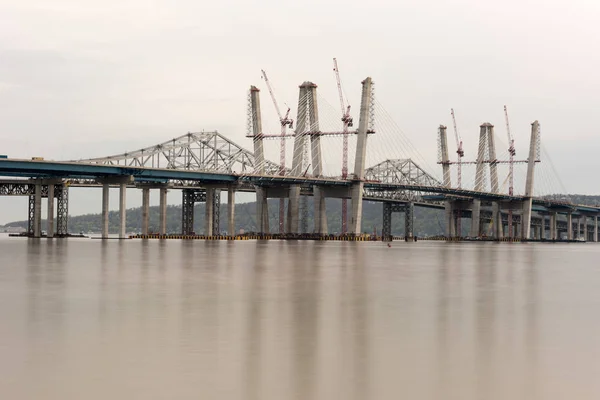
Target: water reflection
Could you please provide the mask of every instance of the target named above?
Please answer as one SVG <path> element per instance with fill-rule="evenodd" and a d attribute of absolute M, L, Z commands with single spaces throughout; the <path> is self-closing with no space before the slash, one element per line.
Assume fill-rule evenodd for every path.
<path fill-rule="evenodd" d="M 593 316 L 600 276 L 595 269 L 580 267 L 596 261 L 600 251 L 588 246 L 588 253 L 570 251 L 571 247 L 551 252 L 549 247 L 529 245 L 406 243 L 385 246 L 369 243 L 116 241 L 0 241 L 0 309 L 5 321 L 0 330 L 0 370 L 7 379 L 0 380 L 0 392 L 12 398 L 76 399 L 83 392 L 88 399 L 123 398 L 292 399 L 392 399 L 403 398 L 486 399 L 555 399 L 567 393 L 596 393 L 599 388 L 592 371 L 600 370 L 599 320 Z M 578 373 L 562 379 L 555 359 L 566 359 L 579 365 Z M 579 269 L 563 269 L 573 256 L 578 260 Z M 577 341 L 567 333 L 576 332 Z"/>

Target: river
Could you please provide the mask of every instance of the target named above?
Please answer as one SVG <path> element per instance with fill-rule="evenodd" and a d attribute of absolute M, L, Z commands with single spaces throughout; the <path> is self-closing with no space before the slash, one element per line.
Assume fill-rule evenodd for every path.
<path fill-rule="evenodd" d="M 391 247 L 379 243 L 311 242 L 93 240 L 89 239 L 45 240 L 1 237 L 0 244 L 0 397 L 4 399 L 224 399 L 276 400 L 291 399 L 461 399 L 600 399 L 600 246 L 593 244 L 500 244 L 492 243 L 394 242 Z"/>

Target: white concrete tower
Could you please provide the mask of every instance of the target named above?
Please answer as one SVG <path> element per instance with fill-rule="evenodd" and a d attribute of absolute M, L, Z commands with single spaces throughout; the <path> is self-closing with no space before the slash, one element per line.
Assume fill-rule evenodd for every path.
<path fill-rule="evenodd" d="M 352 188 L 352 216 L 350 233 L 357 235 L 361 234 L 362 212 L 362 204 L 364 181 L 364 177 L 366 157 L 366 150 L 368 130 L 371 125 L 371 120 L 373 96 L 373 80 L 369 77 L 362 81 L 362 90 L 359 125 L 358 129 L 354 175 L 354 182 Z"/>
<path fill-rule="evenodd" d="M 534 191 L 534 183 L 535 163 L 539 157 L 540 141 L 540 126 L 537 120 L 532 123 L 530 144 L 525 191 L 522 210 L 523 210 L 521 225 L 521 235 L 522 239 L 530 239 L 532 206 L 532 199 Z"/>

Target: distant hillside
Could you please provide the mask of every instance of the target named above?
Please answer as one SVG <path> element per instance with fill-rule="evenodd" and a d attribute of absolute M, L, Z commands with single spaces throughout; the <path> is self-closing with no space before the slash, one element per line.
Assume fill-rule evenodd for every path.
<path fill-rule="evenodd" d="M 414 230 L 415 234 L 420 236 L 429 235 L 435 235 L 443 233 L 443 211 L 417 208 L 415 209 Z M 235 212 L 236 230 L 243 229 L 248 232 L 257 230 L 256 217 L 256 202 L 236 204 Z M 87 214 L 78 216 L 69 216 L 68 228 L 70 232 L 101 232 L 101 214 Z M 362 227 L 364 232 L 371 232 L 375 229 L 380 233 L 382 226 L 382 203 L 365 202 L 363 206 L 363 220 Z M 327 199 L 326 204 L 329 233 L 341 233 L 341 200 Z M 167 233 L 181 233 L 181 206 L 167 206 Z M 140 232 L 142 223 L 141 207 L 127 210 L 126 219 L 127 232 Z M 275 199 L 269 199 L 269 216 L 271 231 L 275 233 L 278 229 L 278 213 L 279 201 Z M 205 208 L 203 203 L 198 203 L 195 208 L 194 230 L 199 233 L 204 231 L 204 218 Z M 156 232 L 159 228 L 159 208 L 155 206 L 150 208 L 149 222 L 150 230 Z M 392 222 L 393 226 L 393 233 L 399 235 L 404 233 L 404 214 L 394 214 Z M 119 215 L 117 211 L 110 211 L 109 216 L 109 232 L 118 234 L 119 224 Z M 220 217 L 220 227 L 222 232 L 227 230 L 227 204 L 221 204 Z M 309 199 L 309 206 L 308 227 L 311 232 L 313 227 L 312 199 Z M 17 221 L 6 224 L 6 227 L 27 227 L 27 221 Z M 43 228 L 47 221 L 43 220 L 42 224 Z"/>

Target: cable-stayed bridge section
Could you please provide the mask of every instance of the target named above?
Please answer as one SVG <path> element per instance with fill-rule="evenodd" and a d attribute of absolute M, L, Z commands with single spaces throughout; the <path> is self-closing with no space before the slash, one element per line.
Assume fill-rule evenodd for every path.
<path fill-rule="evenodd" d="M 351 203 L 350 220 L 343 220 L 344 236 L 357 237 L 362 236 L 362 204 L 364 200 L 381 202 L 383 215 L 382 237 L 391 238 L 392 212 L 405 213 L 405 236 L 413 236 L 414 207 L 442 208 L 445 213 L 446 237 L 542 239 L 556 240 L 562 237 L 569 240 L 580 238 L 597 241 L 599 208 L 571 204 L 568 200 L 534 196 L 535 164 L 540 161 L 540 126 L 537 121 L 532 124 L 528 158 L 515 161 L 513 141 L 510 161 L 496 156 L 494 128 L 489 122 L 481 125 L 476 161 L 450 161 L 445 126 L 438 128 L 439 163 L 442 167 L 443 179 L 438 180 L 411 158 L 386 158 L 367 168 L 367 159 L 372 155 L 367 146 L 379 132 L 375 130 L 374 118 L 377 114 L 373 80 L 363 80 L 358 128 L 352 131 L 348 123 L 349 105 L 345 112 L 343 129 L 327 129 L 327 117 L 320 107 L 316 84 L 305 81 L 300 87 L 295 131 L 289 132 L 286 127 L 291 125 L 288 111 L 284 119 L 287 126 L 277 135 L 263 131 L 259 89 L 251 86 L 248 103 L 248 137 L 252 140 L 253 152 L 215 131 L 192 132 L 150 147 L 111 156 L 58 162 L 41 159 L 22 160 L 0 157 L 0 175 L 8 178 L 0 182 L 0 195 L 28 195 L 29 236 L 41 237 L 41 202 L 44 197 L 48 201 L 47 236 L 65 236 L 68 232 L 68 187 L 102 187 L 102 237 L 108 237 L 109 187 L 119 187 L 120 236 L 125 237 L 126 189 L 138 188 L 142 195 L 142 234 L 149 234 L 148 217 L 150 190 L 158 190 L 160 194 L 160 235 L 166 235 L 167 190 L 182 190 L 182 235 L 194 234 L 194 203 L 205 202 L 205 236 L 219 235 L 221 192 L 228 191 L 227 235 L 235 234 L 235 192 L 255 192 L 257 200 L 256 231 L 260 234 L 270 234 L 268 198 L 281 198 L 279 235 L 293 238 L 306 233 L 319 238 L 328 234 L 325 198 L 338 198 Z M 331 148 L 324 149 L 325 141 L 341 136 L 344 140 L 343 150 L 348 151 L 347 138 L 356 139 L 353 169 L 338 174 L 326 169 Z M 294 141 L 291 166 L 286 165 L 283 152 L 279 164 L 265 158 L 265 146 L 269 139 Z M 457 186 L 451 183 L 451 167 L 461 167 L 475 166 L 474 180 L 469 186 L 459 179 Z M 524 192 L 516 195 L 512 189 L 514 164 L 527 166 Z M 502 164 L 510 164 L 510 192 L 504 192 L 498 177 Z M 314 227 L 307 227 L 307 196 L 313 196 Z M 461 228 L 460 220 L 470 219 L 470 225 Z"/>

